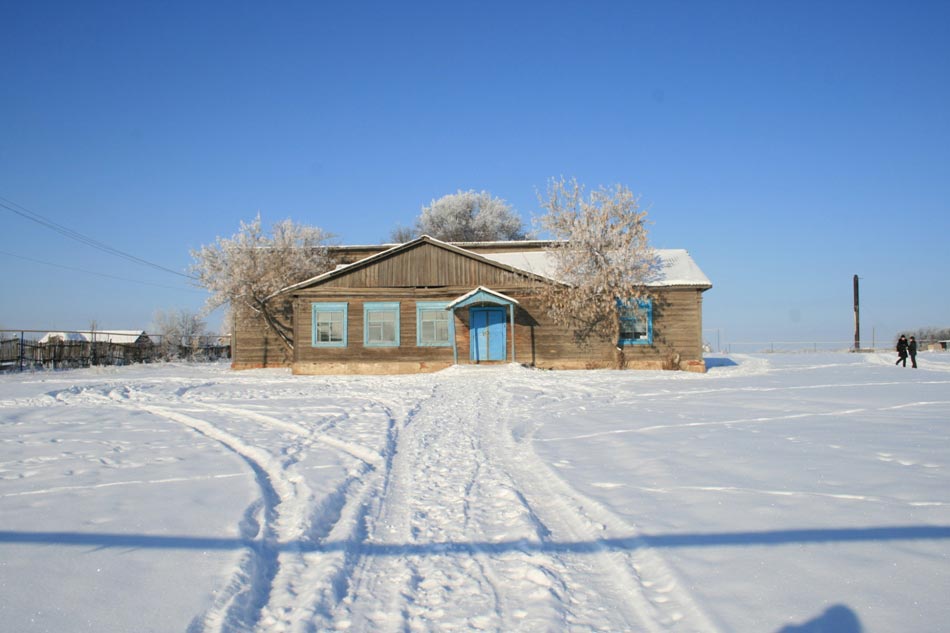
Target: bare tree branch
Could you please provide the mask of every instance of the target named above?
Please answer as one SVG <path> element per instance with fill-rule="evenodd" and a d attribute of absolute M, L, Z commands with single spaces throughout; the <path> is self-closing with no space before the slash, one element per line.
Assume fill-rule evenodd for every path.
<path fill-rule="evenodd" d="M 289 351 L 293 350 L 292 326 L 281 314 L 273 295 L 287 286 L 330 269 L 333 264 L 325 244 L 332 236 L 321 229 L 297 224 L 288 219 L 275 224 L 270 235 L 264 233 L 259 215 L 249 223 L 241 222 L 239 232 L 230 238 L 218 237 L 215 243 L 191 252 L 195 262 L 189 271 L 198 278 L 196 284 L 210 291 L 204 310 L 209 312 L 222 305 L 229 304 L 234 309 L 246 308 L 262 317 L 266 327 L 273 332 Z"/>

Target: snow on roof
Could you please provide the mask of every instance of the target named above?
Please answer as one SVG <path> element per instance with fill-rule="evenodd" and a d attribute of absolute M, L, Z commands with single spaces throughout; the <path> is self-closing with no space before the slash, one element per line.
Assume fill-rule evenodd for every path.
<path fill-rule="evenodd" d="M 656 253 L 662 263 L 658 279 L 647 285 L 654 286 L 691 286 L 712 287 L 711 282 L 698 266 L 685 249 L 656 249 Z M 481 257 L 552 279 L 556 279 L 556 259 L 550 250 L 531 250 L 494 253 L 480 253 Z"/>
<path fill-rule="evenodd" d="M 703 272 L 685 249 L 660 249 L 656 251 L 663 264 L 660 274 L 661 278 L 655 285 L 684 286 L 699 286 L 712 287 L 711 281 Z"/>
<path fill-rule="evenodd" d="M 36 341 L 39 343 L 47 343 L 54 339 L 57 339 L 64 342 L 87 342 L 88 340 L 84 334 L 79 332 L 49 332 Z"/>
<path fill-rule="evenodd" d="M 482 257 L 511 267 L 530 272 L 551 279 L 555 279 L 555 260 L 548 251 L 542 250 L 503 252 L 495 253 L 479 253 Z"/>
<path fill-rule="evenodd" d="M 47 343 L 55 338 L 65 342 L 90 342 L 94 340 L 97 342 L 105 342 L 119 344 L 132 344 L 137 342 L 142 336 L 146 334 L 143 330 L 118 330 L 100 331 L 87 331 L 49 332 L 37 341 L 39 343 Z"/>

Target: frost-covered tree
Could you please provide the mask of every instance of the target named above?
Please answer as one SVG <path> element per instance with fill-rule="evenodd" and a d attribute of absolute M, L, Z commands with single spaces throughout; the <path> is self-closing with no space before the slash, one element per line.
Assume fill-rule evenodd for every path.
<path fill-rule="evenodd" d="M 463 242 L 517 240 L 525 238 L 525 229 L 521 219 L 505 200 L 493 197 L 486 191 L 477 192 L 473 190 L 459 192 L 447 195 L 437 200 L 432 200 L 429 206 L 423 207 L 413 227 L 397 227 L 391 234 L 392 241 L 403 242 L 424 234 L 446 241 Z"/>
<path fill-rule="evenodd" d="M 421 235 L 415 228 L 400 225 L 391 231 L 389 239 L 395 243 L 402 243 L 410 241 Z"/>
<path fill-rule="evenodd" d="M 575 181 L 562 178 L 549 180 L 546 198 L 539 193 L 540 204 L 546 212 L 539 219 L 540 225 L 556 240 L 551 247 L 556 269 L 553 276 L 562 283 L 546 286 L 542 292 L 551 318 L 574 329 L 575 340 L 586 344 L 592 337 L 616 343 L 620 339 L 621 310 L 638 311 L 639 300 L 651 297 L 648 285 L 658 274 L 660 265 L 657 255 L 648 242 L 646 212 L 640 209 L 637 197 L 623 185 L 592 190 L 586 198 L 584 187 Z M 623 365 L 623 349 L 618 347 L 618 365 Z"/>
<path fill-rule="evenodd" d="M 212 244 L 191 252 L 194 262 L 190 270 L 197 278 L 196 284 L 206 289 L 211 293 L 205 304 L 205 312 L 209 312 L 222 305 L 228 304 L 239 315 L 248 314 L 261 318 L 267 329 L 278 337 L 288 350 L 293 350 L 292 326 L 286 313 L 274 299 L 275 293 L 292 284 L 330 269 L 333 265 L 325 243 L 333 236 L 319 228 L 297 224 L 288 219 L 274 224 L 270 236 L 264 232 L 259 214 L 251 223 L 241 222 L 240 231 L 230 238 L 219 238 Z"/>
<path fill-rule="evenodd" d="M 154 314 L 152 331 L 161 337 L 160 346 L 162 357 L 168 359 L 178 358 L 182 347 L 190 348 L 192 355 L 200 345 L 202 337 L 206 335 L 206 323 L 198 314 L 183 310 L 171 310 L 167 312 L 159 311 Z"/>
<path fill-rule="evenodd" d="M 919 344 L 941 341 L 942 340 L 950 340 L 950 328 L 930 327 L 925 327 L 906 331 L 906 336 L 914 335 Z M 895 335 L 895 344 L 897 337 L 900 335 Z"/>

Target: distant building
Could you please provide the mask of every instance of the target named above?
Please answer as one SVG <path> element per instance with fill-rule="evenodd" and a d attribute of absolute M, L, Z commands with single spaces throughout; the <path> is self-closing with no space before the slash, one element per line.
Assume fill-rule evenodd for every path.
<path fill-rule="evenodd" d="M 146 346 L 153 344 L 150 338 L 144 330 L 105 330 L 101 331 L 70 331 L 48 332 L 36 342 L 40 344 L 74 342 L 85 342 L 108 343 L 120 345 Z"/>

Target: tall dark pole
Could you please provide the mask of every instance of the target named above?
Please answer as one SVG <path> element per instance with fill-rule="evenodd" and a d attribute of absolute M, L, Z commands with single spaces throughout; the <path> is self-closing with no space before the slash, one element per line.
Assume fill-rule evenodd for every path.
<path fill-rule="evenodd" d="M 856 273 L 853 278 L 854 315 L 854 347 L 855 351 L 860 350 L 860 328 L 859 305 L 859 278 Z"/>

